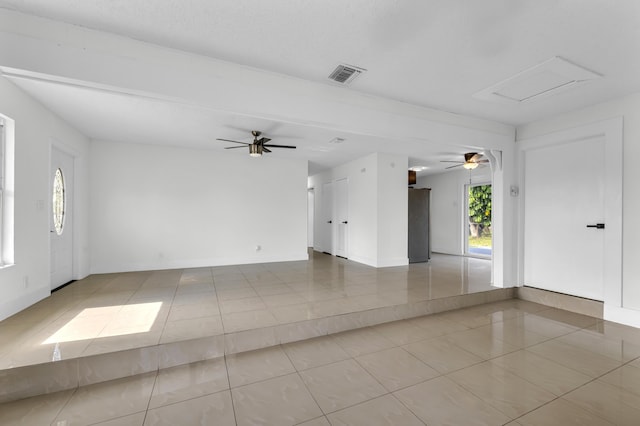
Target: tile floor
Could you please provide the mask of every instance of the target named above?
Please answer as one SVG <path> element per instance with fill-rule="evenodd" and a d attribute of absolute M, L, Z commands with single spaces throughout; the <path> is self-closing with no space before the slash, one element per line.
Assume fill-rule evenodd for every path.
<path fill-rule="evenodd" d="M 65 287 L 40 302 L 0 323 L 0 370 L 49 362 L 57 355 L 59 359 L 71 359 L 137 348 L 297 323 L 367 310 L 492 290 L 490 282 L 491 266 L 488 260 L 441 255 L 434 255 L 430 262 L 403 267 L 378 269 L 310 250 L 309 261 L 94 275 Z M 295 340 L 296 327 L 279 330 L 285 335 L 272 343 Z M 307 325 L 327 328 L 326 323 L 316 322 Z M 316 335 L 327 334 L 327 330 L 320 330 Z"/>
<path fill-rule="evenodd" d="M 515 299 L 384 324 L 160 370 L 154 372 L 11 402 L 0 405 L 0 424 L 5 425 L 246 425 L 513 425 L 638 425 L 640 417 L 640 330 L 524 301 Z"/>

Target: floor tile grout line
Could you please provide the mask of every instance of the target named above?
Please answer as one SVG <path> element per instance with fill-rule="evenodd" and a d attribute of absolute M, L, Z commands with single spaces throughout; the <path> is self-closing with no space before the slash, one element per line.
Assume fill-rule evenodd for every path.
<path fill-rule="evenodd" d="M 287 375 L 291 375 L 293 373 L 287 373 L 276 376 L 271 377 L 253 382 L 233 387 L 231 387 L 230 380 L 230 375 L 228 369 L 228 365 L 226 362 L 226 356 L 225 359 L 225 365 L 227 369 L 227 376 L 229 384 L 229 388 L 230 392 L 233 389 L 237 388 L 251 385 L 256 383 L 260 383 L 272 379 L 285 376 Z M 399 391 L 425 382 L 434 379 L 438 377 L 443 377 L 448 375 L 454 372 L 479 364 L 483 362 L 489 362 L 490 360 L 491 359 L 474 364 L 473 364 L 467 367 L 464 367 L 460 369 L 451 371 L 451 372 L 445 374 L 439 373 L 439 375 L 419 382 L 393 391 L 392 391 L 387 392 L 392 394 Z M 305 371 L 314 368 L 321 367 L 333 364 L 347 360 L 346 358 L 345 360 L 343 360 L 332 362 L 327 364 L 323 364 L 318 366 L 309 368 L 304 370 L 297 370 L 297 369 L 293 372 L 300 373 L 301 371 Z M 554 400 L 560 398 L 566 394 L 571 392 L 585 385 L 598 379 L 599 378 L 595 378 L 590 381 L 561 395 L 554 398 Z M 289 362 L 293 364 L 290 358 L 289 358 L 289 354 L 283 349 L 285 348 L 281 348 L 289 360 Z M 357 405 L 366 402 L 372 399 L 378 398 L 378 397 L 386 395 L 386 394 L 366 400 L 354 405 Z M 366 370 L 366 368 L 360 364 L 357 360 L 355 356 L 351 356 L 351 359 L 354 359 L 360 366 Z M 403 348 L 400 346 L 395 346 L 392 348 L 382 349 L 385 350 L 396 348 Z M 603 374 L 604 375 L 608 374 L 616 369 L 621 367 L 617 367 L 608 372 Z M 530 383 L 527 379 L 523 378 L 512 372 L 514 374 L 520 378 Z M 204 396 L 206 395 L 200 395 L 200 396 L 192 398 L 186 399 L 188 400 L 193 399 Z M 543 404 L 543 405 L 532 410 L 530 411 L 534 411 L 537 409 L 547 404 Z M 635 359 L 627 362 L 625 365 L 630 363 L 634 361 Z M 224 390 L 220 391 L 211 393 L 210 394 L 212 394 L 224 391 Z M 339 411 L 350 407 L 352 406 L 350 406 L 339 410 L 336 411 Z M 176 403 L 171 403 L 173 404 L 165 404 L 168 405 L 172 405 Z M 425 364 L 427 363 L 424 363 L 426 362 L 419 360 Z M 463 385 L 457 384 L 461 387 Z M 370 375 L 372 374 L 367 371 Z M 371 375 L 373 376 L 375 380 L 375 376 Z M 548 402 L 552 402 L 553 400 L 552 400 Z M 523 350 L 525 349 L 521 349 L 519 350 Z M 467 390 L 471 392 L 471 391 L 467 389 Z M 281 346 L 283 345 L 278 345 Z M 295 370 L 295 365 L 294 368 Z"/>
<path fill-rule="evenodd" d="M 222 358 L 222 362 L 224 363 L 227 377 L 227 380 L 229 396 L 231 401 L 231 407 L 234 417 L 234 422 L 237 426 L 238 421 L 238 417 L 235 406 L 233 395 L 233 391 L 230 383 L 231 379 L 228 365 L 227 360 L 227 355 L 225 354 Z"/>
<path fill-rule="evenodd" d="M 576 331 L 579 331 L 577 330 L 567 333 L 568 334 L 572 333 Z M 548 339 L 550 340 L 554 339 L 552 338 Z M 352 356 L 350 357 L 354 358 L 356 357 Z M 175 294 L 174 292 L 174 298 L 175 296 L 176 292 Z M 549 319 L 551 321 L 555 321 L 550 319 Z M 587 327 L 583 327 L 583 329 L 585 328 Z M 396 347 L 398 347 L 397 345 Z"/>
<path fill-rule="evenodd" d="M 179 279 L 178 282 L 173 293 L 170 304 L 169 305 L 169 311 L 164 319 L 159 339 L 158 340 L 158 345 L 160 345 L 160 341 L 162 340 L 165 330 L 166 326 L 169 321 L 168 319 L 171 314 L 171 310 L 172 310 L 175 299 L 179 285 Z M 182 269 L 181 277 L 183 273 L 184 274 L 185 269 Z M 145 417 L 146 419 L 146 415 L 145 413 Z"/>
<path fill-rule="evenodd" d="M 471 389 L 451 377 L 450 378 L 448 374 L 444 376 L 455 383 L 455 384 L 471 394 L 478 399 L 502 414 L 511 420 L 508 423 L 517 419 L 523 416 L 523 414 L 514 418 L 483 398 Z M 558 399 L 556 395 L 551 392 L 548 392 L 555 396 L 554 398 L 529 411 L 532 411 L 543 406 L 552 401 Z"/>
<path fill-rule="evenodd" d="M 363 366 L 357 361 L 356 357 L 351 356 L 351 358 L 340 360 L 301 370 L 297 369 L 290 358 L 288 353 L 283 349 L 283 350 L 296 370 L 295 372 L 297 373 L 317 405 L 319 405 L 304 380 L 300 375 L 301 372 L 307 371 L 316 368 L 324 367 L 346 361 L 350 359 L 354 361 L 370 375 L 385 391 L 385 393 L 380 395 L 342 408 L 326 414 L 321 407 L 321 411 L 325 414 L 325 417 L 329 415 L 355 406 L 372 400 L 378 398 L 388 395 L 395 397 L 394 393 L 399 391 L 434 379 L 445 375 L 427 364 L 431 368 L 438 372 L 437 376 L 397 389 L 393 391 L 388 391 L 386 387 L 372 374 Z M 398 401 L 406 408 L 420 421 L 423 422 L 417 415 L 402 403 L 402 401 Z M 401 346 L 395 346 L 387 349 L 399 348 L 402 349 Z M 426 362 L 418 360 L 425 364 Z"/>
<path fill-rule="evenodd" d="M 538 356 L 554 362 L 555 363 L 587 376 L 591 375 L 570 366 L 558 363 L 555 359 L 549 357 L 535 352 L 528 351 Z M 621 362 L 610 357 L 602 355 L 598 353 L 578 347 L 568 344 L 564 342 L 560 341 L 559 343 L 561 343 L 571 347 L 579 351 L 585 351 L 593 355 L 601 357 L 610 360 L 614 362 Z M 528 347 L 523 350 L 528 350 L 533 347 L 548 343 L 552 341 L 557 339 L 557 337 Z M 610 371 L 612 371 L 627 363 L 625 362 L 614 368 Z"/>
<path fill-rule="evenodd" d="M 145 422 L 150 408 L 150 404 L 154 394 L 154 392 L 158 383 L 158 378 L 160 373 L 160 369 L 158 368 L 154 377 L 154 382 L 151 391 L 149 395 L 149 398 L 147 402 L 146 409 L 143 411 L 145 412 L 142 424 L 144 425 Z"/>
<path fill-rule="evenodd" d="M 52 424 L 58 417 L 63 411 L 69 403 L 75 394 L 78 392 L 79 386 L 73 389 L 68 398 L 61 406 L 60 408 L 53 417 L 51 423 Z M 58 391 L 61 392 L 65 392 L 63 391 Z"/>
<path fill-rule="evenodd" d="M 590 414 L 595 416 L 603 420 L 608 421 L 608 420 L 588 410 L 582 408 L 569 400 L 565 399 L 564 396 L 577 390 L 597 380 L 597 378 L 590 380 L 590 381 L 576 387 L 560 395 L 558 395 L 553 399 L 521 415 L 513 420 L 516 420 L 523 417 L 548 405 L 558 400 L 561 400 L 570 404 L 582 411 L 589 411 Z"/>
<path fill-rule="evenodd" d="M 295 366 L 291 358 L 284 348 L 280 345 L 283 352 L 288 359 L 290 363 L 293 367 L 298 378 L 301 382 L 312 399 L 320 411 L 327 420 L 327 422 L 331 423 L 327 417 L 326 418 L 326 413 L 322 409 L 316 398 L 313 394 Z"/>
<path fill-rule="evenodd" d="M 393 398 L 397 401 L 405 408 L 414 415 L 416 419 L 417 419 L 424 424 L 422 425 L 429 426 L 426 422 L 421 419 L 420 416 L 409 407 L 399 398 L 395 395 L 395 393 L 408 388 L 407 386 L 406 388 L 400 389 L 390 393 Z M 425 381 L 426 382 L 421 382 L 420 384 L 427 382 Z M 412 386 L 416 386 L 417 384 L 416 385 L 412 385 Z M 441 377 L 443 376 L 439 376 L 437 377 Z M 431 380 L 433 379 L 428 379 Z"/>
<path fill-rule="evenodd" d="M 218 291 L 215 285 L 216 284 L 215 279 L 215 277 L 213 273 L 213 268 L 208 268 L 211 279 L 213 291 L 215 295 L 218 314 L 220 317 L 221 325 L 222 323 L 222 313 L 220 307 L 220 300 L 218 296 Z M 224 325 L 222 325 L 223 329 L 223 333 L 224 331 Z"/>
<path fill-rule="evenodd" d="M 582 384 L 575 387 L 570 390 L 559 395 L 556 395 L 552 392 L 547 390 L 523 377 L 522 377 L 516 373 L 498 366 L 497 367 L 502 369 L 515 375 L 521 379 L 526 381 L 531 384 L 548 392 L 555 395 L 553 399 L 548 401 L 537 407 L 532 409 L 511 420 L 516 420 L 553 402 L 559 399 L 561 399 L 567 402 L 571 403 L 571 401 L 565 399 L 564 396 L 590 384 L 597 381 L 602 377 L 620 368 L 626 364 L 622 365 L 614 368 Z M 562 367 L 569 368 L 550 359 L 534 353 L 534 354 L 554 363 Z M 456 381 L 456 383 L 475 395 L 478 398 L 482 399 L 471 390 Z M 598 415 L 591 412 L 589 413 L 596 415 L 596 417 L 603 418 Z M 583 373 L 572 369 L 572 370 L 585 375 L 587 375 Z M 501 412 L 503 412 L 496 407 L 493 407 Z M 510 417 L 506 413 L 502 413 L 508 417 Z M 577 406 L 579 408 L 584 411 L 583 409 Z M 491 362 L 488 359 L 487 362 Z M 487 402 L 487 404 L 492 405 Z M 604 419 L 602 420 L 609 421 Z M 629 361 L 629 363 L 633 361 Z"/>

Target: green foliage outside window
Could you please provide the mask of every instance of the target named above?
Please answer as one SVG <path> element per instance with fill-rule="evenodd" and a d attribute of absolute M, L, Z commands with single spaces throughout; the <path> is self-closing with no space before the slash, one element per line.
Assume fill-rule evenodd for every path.
<path fill-rule="evenodd" d="M 474 186 L 469 188 L 469 219 L 470 223 L 480 224 L 483 228 L 491 226 L 491 185 L 482 185 L 480 186 Z"/>

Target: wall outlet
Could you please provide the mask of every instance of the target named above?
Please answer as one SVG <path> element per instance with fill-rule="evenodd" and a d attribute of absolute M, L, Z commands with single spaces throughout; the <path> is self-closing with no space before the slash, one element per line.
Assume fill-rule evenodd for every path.
<path fill-rule="evenodd" d="M 255 251 L 257 252 L 261 251 L 261 245 L 256 245 L 255 247 Z"/>

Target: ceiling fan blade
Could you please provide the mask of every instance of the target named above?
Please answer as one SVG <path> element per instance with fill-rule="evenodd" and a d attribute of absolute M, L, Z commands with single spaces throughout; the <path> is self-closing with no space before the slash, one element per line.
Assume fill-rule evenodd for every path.
<path fill-rule="evenodd" d="M 225 139 L 217 138 L 216 140 L 229 142 L 242 144 L 247 145 L 251 145 L 251 143 L 242 142 L 238 141 Z"/>
<path fill-rule="evenodd" d="M 269 153 L 273 152 L 267 148 L 263 146 L 262 148 L 263 152 Z"/>
<path fill-rule="evenodd" d="M 271 148 L 283 148 L 296 149 L 296 146 L 282 145 L 278 145 L 268 144 L 270 145 L 265 145 Z M 264 144 L 263 146 L 265 146 Z"/>
<path fill-rule="evenodd" d="M 483 159 L 485 160 L 480 160 L 474 161 L 479 164 L 484 164 L 489 163 L 489 160 L 487 159 Z"/>
<path fill-rule="evenodd" d="M 231 147 L 226 147 L 223 149 L 230 149 L 243 148 L 247 148 L 244 146 L 233 146 Z"/>
<path fill-rule="evenodd" d="M 462 166 L 464 164 L 458 164 L 456 165 L 450 166 L 445 168 L 445 169 L 449 169 Z"/>
<path fill-rule="evenodd" d="M 256 142 L 262 144 L 263 144 L 263 145 L 271 140 L 270 138 L 263 137 Z"/>

